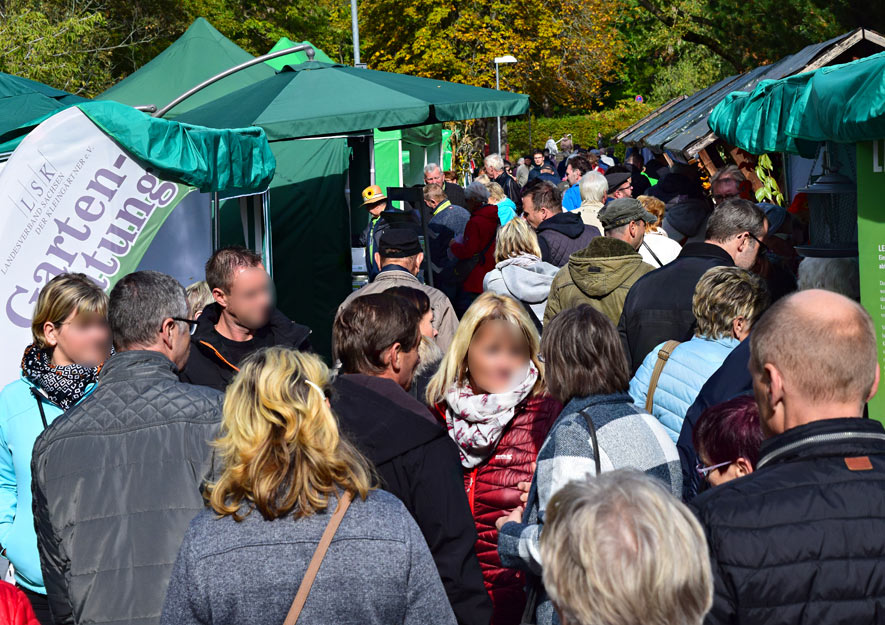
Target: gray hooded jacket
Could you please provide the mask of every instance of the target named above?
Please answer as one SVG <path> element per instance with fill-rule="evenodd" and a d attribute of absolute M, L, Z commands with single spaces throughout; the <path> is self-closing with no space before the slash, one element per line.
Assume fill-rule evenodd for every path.
<path fill-rule="evenodd" d="M 495 268 L 484 277 L 484 290 L 512 297 L 530 307 L 539 320 L 543 320 L 552 281 L 560 268 L 549 263 L 541 261 L 538 257 L 528 254 L 522 254 L 516 257 L 506 259 L 496 264 Z"/>

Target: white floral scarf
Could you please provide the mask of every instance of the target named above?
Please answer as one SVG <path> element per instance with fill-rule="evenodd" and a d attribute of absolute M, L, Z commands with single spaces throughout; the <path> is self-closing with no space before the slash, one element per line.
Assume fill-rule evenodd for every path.
<path fill-rule="evenodd" d="M 462 466 L 466 468 L 472 468 L 484 462 L 495 450 L 508 424 L 514 417 L 516 408 L 531 392 L 538 378 L 539 373 L 534 363 L 530 362 L 525 377 L 510 391 L 494 394 L 475 394 L 469 383 L 464 386 L 453 385 L 446 393 L 446 422 L 449 434 L 459 448 Z"/>

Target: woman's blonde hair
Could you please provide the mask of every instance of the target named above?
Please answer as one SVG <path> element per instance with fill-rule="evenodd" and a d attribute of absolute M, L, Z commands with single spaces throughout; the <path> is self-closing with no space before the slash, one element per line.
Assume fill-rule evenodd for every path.
<path fill-rule="evenodd" d="M 490 181 L 484 183 L 484 184 L 489 192 L 490 200 L 494 200 L 496 202 L 503 201 L 507 197 L 502 188 L 501 185 L 494 181 Z"/>
<path fill-rule="evenodd" d="M 196 319 L 206 306 L 212 305 L 215 301 L 207 282 L 204 280 L 193 283 L 186 288 L 186 296 L 189 318 Z"/>
<path fill-rule="evenodd" d="M 58 326 L 73 313 L 77 315 L 96 315 L 106 318 L 108 309 L 108 296 L 99 286 L 83 273 L 65 273 L 52 278 L 40 291 L 33 315 L 31 326 L 34 343 L 38 348 L 45 349 L 47 345 L 44 333 L 44 326 L 47 322 Z"/>
<path fill-rule="evenodd" d="M 731 336 L 734 320 L 744 318 L 750 328 L 768 307 L 770 302 L 768 291 L 764 281 L 758 276 L 740 268 L 719 266 L 707 270 L 698 281 L 693 298 L 693 313 L 697 319 L 696 336 L 714 339 Z"/>
<path fill-rule="evenodd" d="M 343 490 L 365 499 L 373 485 L 373 472 L 365 458 L 339 432 L 337 420 L 327 403 L 329 370 L 317 356 L 279 347 L 258 350 L 244 360 L 238 373 L 226 392 L 223 409 L 222 434 L 213 444 L 219 451 L 225 466 L 221 479 L 209 487 L 208 503 L 220 515 L 230 515 L 239 522 L 256 507 L 265 519 L 271 520 L 293 514 L 297 519 L 326 509 L 330 495 Z"/>
<path fill-rule="evenodd" d="M 540 373 L 531 394 L 538 394 L 544 389 L 543 374 L 543 364 L 539 358 L 539 348 L 540 342 L 537 329 L 520 303 L 510 297 L 490 292 L 485 292 L 479 296 L 469 308 L 461 320 L 454 337 L 436 373 L 428 384 L 426 399 L 431 406 L 444 400 L 446 391 L 454 384 L 463 385 L 467 379 L 467 354 L 474 335 L 482 324 L 489 321 L 500 320 L 511 323 L 520 330 L 529 350 L 531 360 Z"/>
<path fill-rule="evenodd" d="M 641 195 L 636 198 L 642 205 L 645 210 L 656 216 L 658 220 L 654 223 L 646 223 L 645 232 L 653 232 L 658 231 L 663 221 L 665 210 L 665 203 L 661 200 L 653 196 Z"/>
<path fill-rule="evenodd" d="M 495 262 L 497 263 L 509 258 L 515 257 L 521 254 L 530 254 L 540 258 L 541 252 L 536 233 L 524 219 L 517 218 L 511 220 L 501 228 L 498 234 L 495 249 Z"/>

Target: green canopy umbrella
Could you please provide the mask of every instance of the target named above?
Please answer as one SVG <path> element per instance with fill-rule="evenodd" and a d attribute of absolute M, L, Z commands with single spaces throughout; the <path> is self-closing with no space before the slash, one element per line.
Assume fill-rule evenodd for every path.
<path fill-rule="evenodd" d="M 0 72 L 0 134 L 16 128 L 36 117 L 47 116 L 73 105 L 88 101 L 86 99 L 32 80 Z M 11 143 L 0 145 L 0 153 L 11 152 L 20 141 L 20 139 Z"/>
<path fill-rule="evenodd" d="M 253 56 L 228 39 L 203 18 L 197 18 L 186 32 L 155 58 L 98 96 L 97 100 L 111 100 L 134 106 L 153 104 L 160 108 L 194 86 L 230 68 L 251 60 Z M 175 107 L 166 117 L 172 118 L 233 91 L 274 75 L 273 68 L 263 63 L 258 63 L 209 86 Z"/>
<path fill-rule="evenodd" d="M 824 141 L 848 143 L 885 137 L 885 52 L 851 62 L 832 66 L 774 81 L 763 81 L 751 93 L 733 92 L 715 107 L 709 118 L 710 127 L 719 137 L 753 154 L 775 151 L 795 153 L 810 157 L 814 155 L 817 143 Z"/>
<path fill-rule="evenodd" d="M 281 50 L 288 49 L 301 44 L 310 45 L 314 50 L 314 60 L 332 64 L 334 61 L 309 41 L 297 42 L 291 40 L 287 37 L 281 37 L 277 43 L 267 52 L 272 53 Z M 287 65 L 294 65 L 309 62 L 306 51 L 298 51 L 291 54 L 264 61 L 270 66 L 278 71 Z"/>
<path fill-rule="evenodd" d="M 399 128 L 446 121 L 522 114 L 529 108 L 528 96 L 443 81 L 314 61 L 287 67 L 274 76 L 177 116 L 180 121 L 214 127 L 236 127 L 256 125 L 264 128 L 270 140 L 338 134 L 375 129 Z"/>

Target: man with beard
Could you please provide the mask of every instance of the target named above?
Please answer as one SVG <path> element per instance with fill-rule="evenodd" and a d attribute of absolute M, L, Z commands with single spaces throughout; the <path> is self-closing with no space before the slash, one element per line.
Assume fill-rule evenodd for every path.
<path fill-rule="evenodd" d="M 309 336 L 311 331 L 308 327 L 294 323 L 272 305 L 271 282 L 259 255 L 243 247 L 235 246 L 221 249 L 215 252 L 206 264 L 206 281 L 216 302 L 204 308 L 191 337 L 190 356 L 179 378 L 184 382 L 211 387 L 223 391 L 236 373 L 243 358 L 263 347 L 284 346 L 304 351 L 312 351 Z"/>

